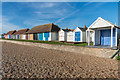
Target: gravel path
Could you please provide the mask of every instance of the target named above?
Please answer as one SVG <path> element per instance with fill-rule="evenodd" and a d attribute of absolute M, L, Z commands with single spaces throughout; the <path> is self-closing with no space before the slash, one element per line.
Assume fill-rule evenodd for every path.
<path fill-rule="evenodd" d="M 20 45 L 11 43 L 5 43 L 4 41 L 2 48 L 3 55 L 2 53 L 2 68 L 3 72 L 2 76 L 4 77 L 11 78 L 117 78 L 118 76 L 118 62 L 115 60 L 103 58 L 91 56 L 79 54 L 74 53 L 66 52 L 55 50 L 46 49 L 37 47 L 27 46 Z"/>

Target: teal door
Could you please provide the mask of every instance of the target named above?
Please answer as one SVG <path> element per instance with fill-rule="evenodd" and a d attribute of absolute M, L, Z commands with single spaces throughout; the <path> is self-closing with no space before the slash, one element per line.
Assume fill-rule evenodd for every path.
<path fill-rule="evenodd" d="M 9 40 L 11 38 L 10 34 L 9 36 Z"/>
<path fill-rule="evenodd" d="M 43 33 L 39 33 L 39 40 L 42 41 L 43 39 Z"/>
<path fill-rule="evenodd" d="M 49 32 L 45 32 L 47 33 L 44 33 L 45 41 L 48 41 L 49 36 Z"/>

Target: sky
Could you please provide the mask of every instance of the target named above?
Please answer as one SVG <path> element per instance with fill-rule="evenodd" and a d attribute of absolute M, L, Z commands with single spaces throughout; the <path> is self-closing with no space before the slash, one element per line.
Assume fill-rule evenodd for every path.
<path fill-rule="evenodd" d="M 85 24 L 88 28 L 98 17 L 101 17 L 113 23 L 118 25 L 118 2 L 2 2 L 2 29 L 1 33 L 5 33 L 11 30 L 16 30 L 28 28 L 30 29 L 35 26 L 40 25 L 46 24 L 53 23 L 57 25 L 61 28 L 63 29 L 67 27 L 67 28 L 74 29 L 77 27 L 84 27 Z"/>

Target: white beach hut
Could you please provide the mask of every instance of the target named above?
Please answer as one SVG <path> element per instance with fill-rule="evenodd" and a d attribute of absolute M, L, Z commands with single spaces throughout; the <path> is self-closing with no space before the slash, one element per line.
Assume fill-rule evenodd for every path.
<path fill-rule="evenodd" d="M 77 27 L 75 30 L 71 31 L 70 30 L 67 34 L 67 42 L 86 42 L 86 28 L 87 30 L 86 26 L 83 28 Z"/>
<path fill-rule="evenodd" d="M 93 36 L 94 42 L 93 40 L 94 45 L 100 45 L 104 46 L 117 47 L 118 41 L 117 42 L 118 35 L 120 31 L 119 32 L 120 28 L 120 27 L 116 26 L 118 25 L 113 24 L 110 22 L 100 17 L 98 17 L 96 21 L 95 19 L 95 23 L 94 21 L 88 28 L 87 33 L 88 34 L 87 39 L 88 39 L 87 42 L 88 40 L 88 45 L 90 45 L 90 38 L 91 32 L 90 31 L 94 32 L 93 33 L 92 38 Z"/>
<path fill-rule="evenodd" d="M 74 34 L 73 36 L 74 30 L 70 30 L 72 31 L 67 32 L 67 42 L 74 42 Z"/>
<path fill-rule="evenodd" d="M 59 41 L 63 42 L 66 41 L 67 41 L 67 32 L 71 31 L 72 30 L 65 28 L 67 29 L 60 29 L 60 31 L 58 33 L 59 37 Z"/>

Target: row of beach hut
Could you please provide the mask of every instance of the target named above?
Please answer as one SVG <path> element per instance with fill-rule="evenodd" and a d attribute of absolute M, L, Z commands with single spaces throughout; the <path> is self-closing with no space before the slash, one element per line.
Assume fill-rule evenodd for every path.
<path fill-rule="evenodd" d="M 111 47 L 116 46 L 117 46 L 118 42 L 119 33 L 120 27 L 116 26 L 118 25 L 113 24 L 110 22 L 100 17 L 99 17 L 87 28 L 85 25 L 83 28 L 79 27 L 75 27 L 77 28 L 70 30 L 72 29 L 65 28 L 67 29 L 61 29 L 56 25 L 52 23 L 48 24 L 47 24 L 36 26 L 31 29 L 24 29 L 16 31 L 17 30 L 10 31 L 7 33 L 3 35 L 2 33 L 1 38 L 12 39 L 17 39 L 32 40 L 49 41 L 53 41 L 70 42 L 87 42 L 89 46 L 92 41 L 94 45 L 111 46 Z"/>

